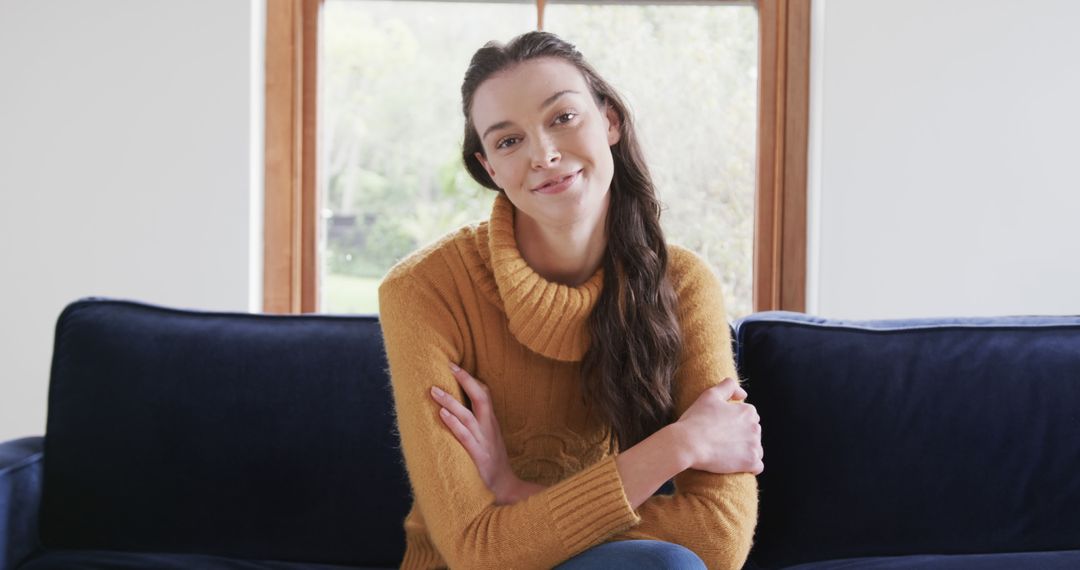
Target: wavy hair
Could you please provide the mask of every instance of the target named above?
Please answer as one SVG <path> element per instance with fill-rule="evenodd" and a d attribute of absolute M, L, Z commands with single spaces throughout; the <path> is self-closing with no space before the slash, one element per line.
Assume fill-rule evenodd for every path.
<path fill-rule="evenodd" d="M 541 57 L 558 57 L 574 65 L 582 74 L 599 108 L 608 103 L 619 116 L 620 140 L 611 147 L 614 168 L 606 227 L 607 247 L 603 257 L 604 276 L 601 294 L 588 320 L 591 341 L 580 368 L 584 394 L 611 427 L 608 439 L 609 450 L 629 448 L 674 420 L 673 381 L 682 348 L 682 337 L 677 318 L 677 299 L 667 275 L 668 252 L 659 220 L 661 208 L 636 135 L 629 109 L 614 88 L 601 78 L 574 45 L 550 33 L 536 31 L 519 35 L 507 43 L 488 42 L 472 56 L 461 89 L 465 122 L 462 158 L 469 173 L 480 185 L 501 192 L 474 153 L 486 156 L 477 130 L 471 119 L 472 100 L 479 86 L 494 74 L 531 59 Z"/>

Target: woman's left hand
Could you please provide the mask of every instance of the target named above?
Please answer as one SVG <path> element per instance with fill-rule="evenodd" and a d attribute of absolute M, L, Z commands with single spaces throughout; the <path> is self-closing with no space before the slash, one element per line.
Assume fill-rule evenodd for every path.
<path fill-rule="evenodd" d="M 511 504 L 521 499 L 520 494 L 527 484 L 519 479 L 512 470 L 501 434 L 501 430 L 494 413 L 488 387 L 451 362 L 451 372 L 470 399 L 473 407 L 471 411 L 453 397 L 436 387 L 432 387 L 432 398 L 441 405 L 440 416 L 445 424 L 465 448 L 474 462 L 484 483 L 496 495 L 496 505 Z"/>

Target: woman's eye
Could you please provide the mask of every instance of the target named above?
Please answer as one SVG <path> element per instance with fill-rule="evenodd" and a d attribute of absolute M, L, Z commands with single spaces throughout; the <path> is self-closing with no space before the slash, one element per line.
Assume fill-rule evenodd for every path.
<path fill-rule="evenodd" d="M 560 115 L 556 118 L 556 123 L 564 123 L 568 122 L 578 115 L 576 112 L 568 112 Z M 565 116 L 566 119 L 564 121 L 560 121 L 561 118 L 562 120 Z"/>
<path fill-rule="evenodd" d="M 573 111 L 560 114 L 556 117 L 554 123 L 557 124 L 564 124 L 574 119 L 579 114 Z M 508 137 L 503 139 L 496 144 L 496 149 L 503 149 L 513 145 L 512 141 L 516 141 L 519 137 Z"/>

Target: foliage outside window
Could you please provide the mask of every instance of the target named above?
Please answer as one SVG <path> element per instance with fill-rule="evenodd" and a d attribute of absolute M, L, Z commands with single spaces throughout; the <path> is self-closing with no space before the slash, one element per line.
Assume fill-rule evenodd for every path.
<path fill-rule="evenodd" d="M 487 219 L 494 193 L 471 181 L 460 160 L 463 123 L 459 87 L 471 54 L 488 40 L 504 41 L 535 26 L 535 9 L 531 3 L 328 1 L 324 6 L 322 155 L 324 217 L 320 245 L 323 262 L 322 309 L 330 313 L 377 312 L 377 285 L 390 266 L 407 254 L 462 225 Z M 574 43 L 609 82 L 619 89 L 630 105 L 664 209 L 661 219 L 668 239 L 701 253 L 717 269 L 724 286 L 730 318 L 751 313 L 757 94 L 757 13 L 752 5 L 719 3 L 696 5 L 548 4 L 545 14 L 545 28 Z"/>

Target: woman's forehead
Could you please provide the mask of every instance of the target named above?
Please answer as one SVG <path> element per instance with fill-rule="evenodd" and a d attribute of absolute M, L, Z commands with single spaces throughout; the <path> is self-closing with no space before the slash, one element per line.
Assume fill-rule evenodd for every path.
<path fill-rule="evenodd" d="M 481 83 L 474 96 L 472 112 L 474 121 L 481 133 L 490 125 L 507 120 L 512 121 L 518 117 L 526 117 L 540 113 L 553 95 L 563 92 L 565 97 L 584 96 L 589 92 L 583 76 L 576 66 L 560 58 L 545 57 L 528 60 L 498 73 Z"/>

